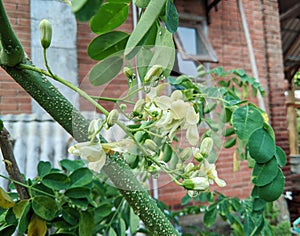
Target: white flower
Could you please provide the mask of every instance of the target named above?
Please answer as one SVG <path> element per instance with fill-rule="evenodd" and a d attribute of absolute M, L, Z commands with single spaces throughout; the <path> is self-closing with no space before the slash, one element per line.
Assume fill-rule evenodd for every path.
<path fill-rule="evenodd" d="M 108 150 L 110 150 L 121 153 L 127 153 L 137 155 L 138 153 L 138 148 L 135 142 L 130 138 L 126 138 L 117 142 L 103 143 L 102 144 L 103 149 Z"/>
<path fill-rule="evenodd" d="M 101 170 L 105 163 L 106 159 L 106 155 L 100 143 L 99 143 L 82 142 L 70 147 L 68 150 L 68 152 L 76 156 L 80 156 L 81 158 L 86 160 L 89 162 L 88 167 L 93 170 L 97 172 Z"/>
<path fill-rule="evenodd" d="M 183 100 L 183 93 L 179 90 L 177 90 L 172 93 L 170 97 L 166 96 L 154 97 L 152 101 L 161 111 L 162 116 L 161 117 L 156 124 L 156 126 L 162 129 L 163 133 L 168 133 L 169 138 L 172 140 L 176 134 L 179 128 L 187 129 L 186 136 L 188 142 L 192 145 L 196 145 L 199 140 L 199 135 L 197 125 L 199 118 L 199 114 L 195 112 L 192 104 Z"/>
<path fill-rule="evenodd" d="M 207 178 L 203 177 L 195 177 L 193 178 L 184 180 L 182 183 L 182 184 L 186 189 L 191 190 L 206 190 L 209 186 L 209 182 Z"/>
<path fill-rule="evenodd" d="M 199 176 L 207 176 L 208 179 L 210 184 L 212 184 L 214 181 L 220 187 L 224 187 L 226 186 L 226 182 L 218 177 L 218 175 L 215 164 L 211 164 L 205 159 L 202 166 L 201 165 L 200 172 Z"/>

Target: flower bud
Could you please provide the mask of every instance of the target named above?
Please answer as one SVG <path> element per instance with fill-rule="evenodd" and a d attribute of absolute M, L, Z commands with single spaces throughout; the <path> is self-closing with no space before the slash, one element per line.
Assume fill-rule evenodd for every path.
<path fill-rule="evenodd" d="M 141 114 L 143 112 L 145 104 L 146 104 L 144 99 L 139 99 L 136 103 L 134 107 L 133 112 L 135 114 Z"/>
<path fill-rule="evenodd" d="M 169 162 L 172 156 L 173 152 L 171 145 L 166 143 L 164 146 L 162 158 L 163 161 L 167 163 L 168 162 Z"/>
<path fill-rule="evenodd" d="M 39 27 L 40 29 L 40 41 L 43 48 L 45 49 L 49 48 L 50 44 L 51 44 L 52 34 L 52 26 L 50 22 L 46 19 L 43 19 L 40 23 Z"/>
<path fill-rule="evenodd" d="M 132 68 L 126 67 L 124 67 L 123 70 L 124 75 L 129 79 L 133 78 L 134 74 L 134 70 L 133 72 Z"/>
<path fill-rule="evenodd" d="M 163 71 L 163 67 L 159 65 L 153 65 L 148 71 L 145 76 L 144 79 L 144 83 L 148 83 L 155 84 L 156 81 L 159 80 L 160 77 Z"/>
<path fill-rule="evenodd" d="M 107 120 L 107 124 L 109 128 L 110 127 L 114 125 L 118 120 L 119 116 L 119 114 L 118 110 L 114 109 L 108 114 Z"/>
<path fill-rule="evenodd" d="M 157 152 L 159 149 L 157 145 L 154 141 L 150 139 L 146 139 L 144 143 L 144 144 L 149 150 L 153 152 Z"/>
<path fill-rule="evenodd" d="M 179 159 L 183 162 L 189 159 L 192 153 L 192 151 L 190 147 L 186 147 L 186 148 L 182 150 L 179 154 Z"/>
<path fill-rule="evenodd" d="M 194 168 L 194 164 L 191 162 L 185 167 L 184 172 L 186 173 L 190 171 Z"/>
<path fill-rule="evenodd" d="M 123 112 L 127 109 L 127 105 L 125 104 L 120 104 L 120 108 L 122 112 L 123 110 Z"/>
<path fill-rule="evenodd" d="M 192 190 L 206 190 L 209 186 L 209 182 L 207 178 L 203 177 L 195 177 L 193 178 L 184 180 L 182 183 L 182 184 L 185 189 Z"/>
<path fill-rule="evenodd" d="M 208 156 L 212 149 L 213 145 L 213 139 L 211 137 L 208 137 L 204 138 L 201 144 L 200 149 L 199 151 L 201 155 L 206 158 Z"/>

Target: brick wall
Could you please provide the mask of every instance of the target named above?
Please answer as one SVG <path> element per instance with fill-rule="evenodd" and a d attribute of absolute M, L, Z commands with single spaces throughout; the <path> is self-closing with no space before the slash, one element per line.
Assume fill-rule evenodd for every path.
<path fill-rule="evenodd" d="M 278 3 L 274 0 L 242 0 L 249 27 L 260 80 L 267 93 L 264 98 L 269 116 L 277 137 L 277 143 L 288 152 L 288 141 L 286 125 L 286 112 L 284 92 L 287 86 L 284 80 L 283 71 L 278 10 Z M 212 9 L 210 13 L 210 24 L 208 30 L 209 40 L 214 48 L 219 60 L 219 64 L 211 64 L 211 67 L 222 66 L 226 69 L 239 68 L 245 69 L 247 73 L 251 75 L 251 69 L 247 46 L 240 15 L 237 7 L 236 0 L 223 0 L 218 5 L 218 11 Z M 96 36 L 89 31 L 88 24 L 78 23 L 78 35 L 77 39 L 78 51 L 79 84 L 81 88 L 91 94 L 99 96 L 111 96 L 120 97 L 126 90 L 126 80 L 122 77 L 100 88 L 91 86 L 87 79 L 87 74 L 95 62 L 87 56 L 86 51 L 89 41 Z M 251 171 L 245 162 L 241 163 L 240 171 L 233 173 L 232 161 L 233 149 L 223 151 L 217 163 L 220 178 L 224 178 L 228 183 L 228 187 L 222 189 L 214 188 L 228 195 L 242 197 L 248 196 L 252 187 L 249 180 Z M 31 112 L 30 97 L 0 69 L 0 114 Z M 26 52 L 30 55 L 30 32 L 29 11 L 29 0 L 25 1 L 6 0 L 5 5 L 13 25 L 25 48 Z M 171 183 L 166 176 L 162 176 L 159 180 L 159 198 L 176 207 L 180 202 L 180 196 L 185 195 L 185 191 Z M 200 1 L 192 0 L 188 1 L 177 0 L 178 10 L 191 14 L 205 15 L 205 11 Z M 80 106 L 82 110 L 92 110 L 93 108 L 84 101 L 80 99 Z M 131 31 L 132 23 L 129 19 L 121 28 L 125 31 Z M 111 109 L 113 104 L 105 102 L 100 102 L 104 107 Z M 286 168 L 286 174 L 290 170 Z"/>
<path fill-rule="evenodd" d="M 9 114 L 26 113 L 31 113 L 31 99 L 25 91 L 12 79 L 0 68 L 0 114 L 4 114 L 11 113 Z M 7 0 L 3 2 L 10 20 L 17 35 L 20 39 L 24 47 L 25 52 L 30 56 L 30 9 L 29 0 L 21 0 L 17 1 L 13 0 Z"/>

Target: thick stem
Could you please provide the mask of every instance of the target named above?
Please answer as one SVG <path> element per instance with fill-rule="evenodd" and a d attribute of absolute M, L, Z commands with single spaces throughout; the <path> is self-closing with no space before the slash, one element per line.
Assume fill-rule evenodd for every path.
<path fill-rule="evenodd" d="M 88 141 L 88 131 L 89 122 L 80 113 L 46 78 L 43 74 L 34 71 L 30 71 L 15 67 L 11 67 L 11 64 L 6 64 L 1 67 L 8 72 L 15 81 L 25 89 L 57 122 L 78 141 Z M 104 169 L 106 173 L 114 184 L 119 187 L 121 192 L 133 209 L 139 216 L 149 230 L 160 236 L 178 235 L 177 232 L 164 214 L 157 206 L 148 193 L 143 189 L 141 185 L 136 179 L 130 170 L 123 158 L 119 158 L 116 160 L 111 160 L 112 165 L 107 165 Z M 11 29 L 11 25 L 1 25 L 1 32 L 5 32 Z M 18 44 L 19 41 L 15 35 L 11 37 L 12 44 Z M 0 14 L 5 13 L 2 0 L 0 0 Z M 32 65 L 29 59 L 25 58 L 23 60 L 24 64 Z M 129 189 L 124 190 L 123 187 L 128 185 L 128 184 L 133 186 Z"/>
<path fill-rule="evenodd" d="M 2 0 L 0 0 L 0 20 L 1 24 L 0 31 L 0 65 L 13 66 L 21 62 L 24 57 L 24 51 L 22 46 L 19 40 L 15 34 L 11 26 L 5 10 L 4 7 Z"/>
<path fill-rule="evenodd" d="M 14 156 L 12 144 L 10 139 L 9 138 L 9 134 L 8 132 L 4 127 L 0 133 L 0 146 L 4 160 L 7 172 L 9 174 L 10 178 L 17 182 L 24 183 L 22 176 L 17 164 Z M 24 199 L 29 199 L 29 195 L 27 190 L 25 187 L 15 183 L 15 186 L 19 196 L 21 200 Z"/>

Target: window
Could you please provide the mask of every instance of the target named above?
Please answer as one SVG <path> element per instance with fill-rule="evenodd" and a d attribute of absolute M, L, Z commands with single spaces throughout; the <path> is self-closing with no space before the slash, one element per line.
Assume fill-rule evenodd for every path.
<path fill-rule="evenodd" d="M 192 76 L 196 75 L 196 69 L 199 64 L 203 62 L 218 62 L 217 57 L 212 47 L 208 41 L 207 36 L 207 25 L 204 17 L 196 16 L 184 15 L 180 15 L 180 23 L 177 31 L 174 36 L 174 40 L 177 48 L 177 56 L 178 72 L 190 75 Z"/>

